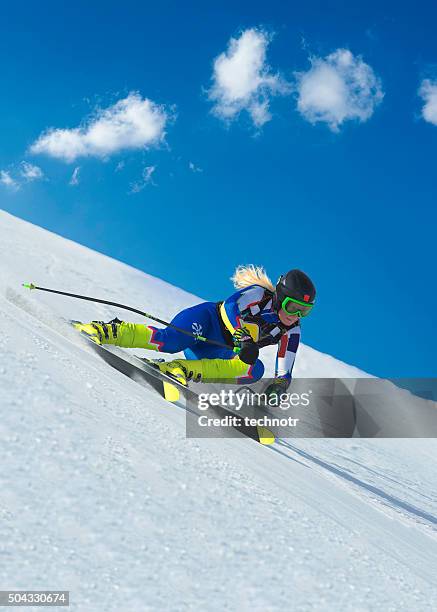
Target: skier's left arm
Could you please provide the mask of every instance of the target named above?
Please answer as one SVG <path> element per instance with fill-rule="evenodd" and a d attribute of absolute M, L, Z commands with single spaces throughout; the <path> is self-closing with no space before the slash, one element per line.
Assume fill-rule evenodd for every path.
<path fill-rule="evenodd" d="M 291 381 L 294 363 L 300 340 L 300 327 L 297 326 L 283 334 L 279 343 L 277 352 L 275 368 L 275 378 L 268 386 L 265 391 L 266 395 L 270 398 L 274 396 L 278 397 L 282 393 L 286 392 Z"/>
<path fill-rule="evenodd" d="M 300 341 L 300 326 L 296 326 L 284 334 L 283 335 L 279 343 L 277 352 L 275 368 L 275 378 L 277 383 L 280 383 L 285 391 L 288 387 L 292 377 L 292 372 L 296 355 Z"/>

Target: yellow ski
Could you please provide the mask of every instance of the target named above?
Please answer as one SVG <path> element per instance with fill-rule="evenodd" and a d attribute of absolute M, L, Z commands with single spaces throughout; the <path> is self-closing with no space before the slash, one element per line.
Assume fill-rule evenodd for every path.
<path fill-rule="evenodd" d="M 274 443 L 275 441 L 275 437 L 273 433 L 268 429 L 265 427 L 261 426 L 257 426 L 257 430 L 259 438 L 259 442 L 264 445 L 270 445 Z"/>

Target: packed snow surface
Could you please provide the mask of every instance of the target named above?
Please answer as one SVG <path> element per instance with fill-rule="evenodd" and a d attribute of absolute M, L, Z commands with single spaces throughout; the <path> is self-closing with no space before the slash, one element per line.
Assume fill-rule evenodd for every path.
<path fill-rule="evenodd" d="M 186 439 L 184 412 L 109 367 L 65 324 L 64 319 L 108 319 L 127 315 L 113 308 L 23 289 L 22 281 L 122 302 L 166 318 L 201 299 L 91 250 L 0 211 L 0 409 L 1 466 L 0 471 L 0 589 L 69 589 L 71 610 L 95 612 L 158 610 L 241 610 L 426 611 L 437 607 L 437 475 L 437 446 L 434 440 L 361 439 L 281 441 L 268 449 L 248 439 Z M 295 372 L 297 376 L 353 377 L 367 374 L 303 345 L 299 352 Z M 273 363 L 273 350 L 262 352 L 268 365 Z"/>

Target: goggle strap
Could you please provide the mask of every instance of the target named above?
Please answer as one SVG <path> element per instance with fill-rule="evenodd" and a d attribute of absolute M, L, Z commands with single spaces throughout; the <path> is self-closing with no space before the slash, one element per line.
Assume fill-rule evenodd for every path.
<path fill-rule="evenodd" d="M 314 305 L 314 302 L 305 302 L 294 298 L 288 297 L 286 297 L 282 302 L 283 305 L 285 301 L 290 301 L 294 303 L 298 304 L 302 306 L 311 307 Z"/>

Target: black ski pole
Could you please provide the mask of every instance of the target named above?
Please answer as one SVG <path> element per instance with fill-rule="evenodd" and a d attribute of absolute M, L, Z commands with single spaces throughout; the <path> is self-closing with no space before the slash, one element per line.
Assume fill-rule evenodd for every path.
<path fill-rule="evenodd" d="M 45 288 L 37 286 L 32 283 L 23 283 L 22 286 L 30 289 L 31 290 L 38 290 L 57 294 L 93 302 L 100 303 L 116 307 L 130 311 L 156 322 L 171 328 L 179 332 L 207 343 L 213 344 L 220 347 L 229 349 L 230 347 L 224 343 L 201 336 L 179 327 L 169 322 L 163 320 L 148 313 L 129 306 L 114 302 L 92 297 Z M 234 347 L 233 351 L 237 353 L 239 352 L 239 347 Z"/>

